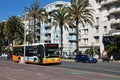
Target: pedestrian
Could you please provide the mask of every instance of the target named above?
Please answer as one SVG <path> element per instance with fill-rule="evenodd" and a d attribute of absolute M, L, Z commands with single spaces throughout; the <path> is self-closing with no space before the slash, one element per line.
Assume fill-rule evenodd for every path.
<path fill-rule="evenodd" d="M 110 60 L 113 61 L 113 56 L 111 54 Z"/>

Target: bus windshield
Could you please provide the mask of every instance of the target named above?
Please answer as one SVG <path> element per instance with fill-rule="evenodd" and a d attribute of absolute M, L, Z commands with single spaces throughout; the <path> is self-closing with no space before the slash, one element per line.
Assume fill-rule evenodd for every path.
<path fill-rule="evenodd" d="M 44 55 L 48 58 L 55 57 L 59 57 L 59 50 L 57 49 L 46 49 L 46 55 Z"/>

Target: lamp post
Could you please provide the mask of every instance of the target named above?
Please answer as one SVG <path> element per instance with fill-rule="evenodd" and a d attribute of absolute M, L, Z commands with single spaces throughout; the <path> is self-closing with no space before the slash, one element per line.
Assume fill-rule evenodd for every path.
<path fill-rule="evenodd" d="M 23 63 L 25 64 L 25 55 L 26 49 L 25 44 L 26 46 L 26 30 L 27 22 L 26 17 L 27 13 L 25 13 L 24 20 L 24 25 L 25 23 L 24 30 L 24 59 Z"/>
<path fill-rule="evenodd" d="M 94 47 L 94 42 L 90 43 L 92 44 L 92 58 L 95 54 Z"/>

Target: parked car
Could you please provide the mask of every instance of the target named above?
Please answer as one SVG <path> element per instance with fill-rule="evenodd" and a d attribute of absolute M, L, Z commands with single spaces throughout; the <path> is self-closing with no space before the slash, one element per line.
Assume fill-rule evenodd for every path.
<path fill-rule="evenodd" d="M 77 62 L 90 63 L 97 63 L 97 59 L 95 58 L 90 57 L 87 55 L 76 55 L 75 58 L 76 63 Z"/>

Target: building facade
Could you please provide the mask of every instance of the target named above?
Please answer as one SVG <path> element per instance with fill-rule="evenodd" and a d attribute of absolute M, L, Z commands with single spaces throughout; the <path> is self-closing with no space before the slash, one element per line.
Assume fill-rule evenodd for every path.
<path fill-rule="evenodd" d="M 98 8 L 99 12 L 99 19 L 98 17 L 99 21 L 98 19 L 99 23 L 98 28 L 100 28 L 101 31 L 103 31 L 101 35 L 102 35 L 102 40 L 100 41 L 104 40 L 104 37 L 109 36 L 114 36 L 116 33 L 117 35 L 120 34 L 120 0 L 96 0 L 96 1 L 99 6 Z M 102 46 L 104 47 L 100 47 L 104 50 L 105 45 Z"/>
<path fill-rule="evenodd" d="M 89 26 L 84 27 L 86 28 L 79 27 L 81 28 L 80 30 L 81 36 L 80 40 L 81 50 L 83 46 L 83 50 L 82 51 L 86 50 L 85 49 L 85 45 L 87 49 L 87 47 L 93 47 L 95 48 L 100 52 L 99 55 L 102 56 L 102 52 L 104 51 L 104 47 L 103 40 L 104 36 L 112 36 L 110 35 L 114 36 L 114 34 L 120 34 L 120 0 L 89 0 L 89 2 L 94 10 L 95 10 L 94 17 L 94 27 L 92 28 Z M 87 31 L 87 35 L 86 33 Z"/>
<path fill-rule="evenodd" d="M 49 25 L 51 24 L 47 23 L 49 24 L 42 23 L 42 29 L 41 34 L 43 35 L 41 39 L 42 42 L 49 43 L 58 43 L 59 45 L 59 47 L 61 47 L 60 42 L 61 44 L 60 40 L 61 42 L 61 36 L 60 38 L 61 34 L 60 31 L 59 26 L 57 26 L 56 30 L 54 25 L 50 30 L 49 28 L 50 26 Z M 63 56 L 65 54 L 69 54 L 73 51 L 69 51 L 73 49 L 70 48 L 73 47 L 74 49 L 75 45 L 74 47 L 69 45 L 71 45 L 71 43 L 69 43 L 69 38 L 68 40 L 69 36 L 69 32 L 68 31 L 63 29 Z M 57 2 L 54 2 L 50 4 L 49 4 L 44 7 L 48 13 L 49 13 L 54 10 L 59 9 L 61 7 L 70 6 L 70 2 L 59 1 L 55 1 Z M 53 20 L 52 19 L 49 15 L 49 20 Z"/>

